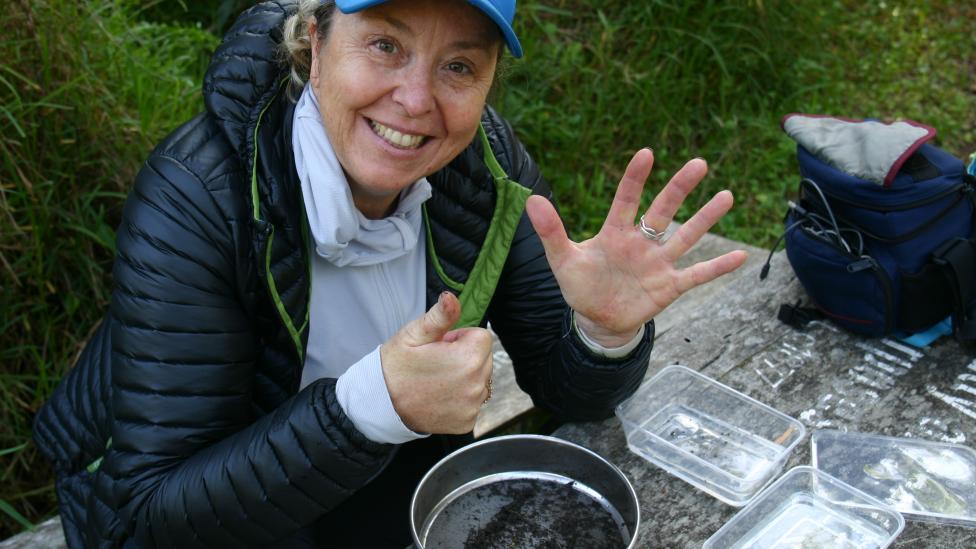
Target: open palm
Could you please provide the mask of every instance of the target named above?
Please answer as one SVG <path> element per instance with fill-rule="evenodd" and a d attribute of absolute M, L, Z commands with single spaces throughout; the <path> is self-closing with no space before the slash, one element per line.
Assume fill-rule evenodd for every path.
<path fill-rule="evenodd" d="M 551 267 L 567 302 L 576 312 L 577 321 L 587 334 L 606 346 L 615 346 L 632 338 L 639 328 L 688 290 L 712 280 L 741 266 L 746 258 L 745 252 L 737 250 L 683 269 L 675 268 L 675 262 L 695 244 L 732 206 L 733 198 L 730 191 L 719 192 L 665 242 L 649 240 L 635 224 L 644 183 L 653 164 L 653 153 L 647 148 L 635 153 L 621 180 L 600 233 L 581 243 L 570 241 L 554 207 L 544 197 L 532 196 L 527 204 L 528 215 L 543 243 Z M 644 216 L 645 224 L 660 232 L 666 229 L 683 201 L 705 176 L 708 167 L 702 159 L 690 161 L 676 173 L 654 200 Z"/>

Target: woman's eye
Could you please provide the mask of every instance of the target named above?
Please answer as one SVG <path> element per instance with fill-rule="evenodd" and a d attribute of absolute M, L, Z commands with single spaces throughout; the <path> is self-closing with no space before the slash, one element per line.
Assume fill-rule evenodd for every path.
<path fill-rule="evenodd" d="M 377 49 L 384 53 L 392 54 L 397 52 L 397 48 L 395 44 L 388 40 L 378 40 L 373 44 Z"/>
<path fill-rule="evenodd" d="M 471 72 L 470 68 L 466 64 L 459 62 L 452 62 L 447 65 L 447 69 L 452 72 L 459 74 L 467 74 Z"/>

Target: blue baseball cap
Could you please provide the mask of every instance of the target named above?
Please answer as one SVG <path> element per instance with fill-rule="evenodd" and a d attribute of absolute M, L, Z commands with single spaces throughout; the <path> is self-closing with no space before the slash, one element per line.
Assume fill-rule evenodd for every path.
<path fill-rule="evenodd" d="M 521 46 L 512 26 L 516 8 L 516 0 L 466 0 L 472 5 L 484 12 L 500 29 L 505 39 L 507 46 L 514 57 L 521 58 L 523 54 Z M 385 2 L 388 0 L 336 0 L 334 4 L 344 13 L 353 13 Z"/>

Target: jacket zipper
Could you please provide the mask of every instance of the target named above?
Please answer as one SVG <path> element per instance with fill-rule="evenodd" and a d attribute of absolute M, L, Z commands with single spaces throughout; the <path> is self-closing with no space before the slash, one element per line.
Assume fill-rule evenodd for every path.
<path fill-rule="evenodd" d="M 279 316 L 292 340 L 296 351 L 296 355 L 300 364 L 304 362 L 305 350 L 301 334 L 307 327 L 309 314 L 308 305 L 308 293 L 306 293 L 306 315 L 303 323 L 300 328 L 296 327 L 279 294 L 271 268 L 271 261 L 274 236 L 274 226 L 260 218 L 260 203 L 258 197 L 257 169 L 259 154 L 259 147 L 258 134 L 264 115 L 278 97 L 277 92 L 262 109 L 258 115 L 252 135 L 253 156 L 251 164 L 251 187 L 252 211 L 253 219 L 257 222 L 265 223 L 264 232 L 264 238 L 266 239 L 264 261 L 265 278 L 267 287 Z M 281 81 L 280 86 L 285 86 L 287 79 Z"/>

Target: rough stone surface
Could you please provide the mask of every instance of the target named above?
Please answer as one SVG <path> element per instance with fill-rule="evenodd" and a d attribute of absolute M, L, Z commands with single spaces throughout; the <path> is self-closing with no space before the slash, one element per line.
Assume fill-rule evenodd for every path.
<path fill-rule="evenodd" d="M 66 547 L 64 536 L 59 517 L 55 517 L 36 526 L 33 531 L 27 531 L 0 542 L 0 549 L 60 549 Z"/>
<path fill-rule="evenodd" d="M 835 429 L 974 445 L 976 431 L 976 353 L 945 337 L 926 349 L 917 349 L 890 338 L 867 339 L 844 332 L 826 322 L 814 322 L 801 332 L 778 322 L 776 315 L 779 306 L 805 297 L 782 251 L 774 257 L 769 279 L 760 283 L 758 265 L 752 266 L 739 278 L 670 320 L 672 326 L 658 335 L 649 368 L 649 378 L 671 363 L 686 365 L 803 422 L 808 436 L 796 447 L 784 469 L 810 463 L 809 435 L 816 429 Z M 653 465 L 628 450 L 620 422 L 613 418 L 601 422 L 564 425 L 553 434 L 592 449 L 622 469 L 638 492 L 642 512 L 637 547 L 698 547 L 738 511 Z M 892 547 L 976 547 L 976 530 L 955 526 L 909 522 Z"/>

